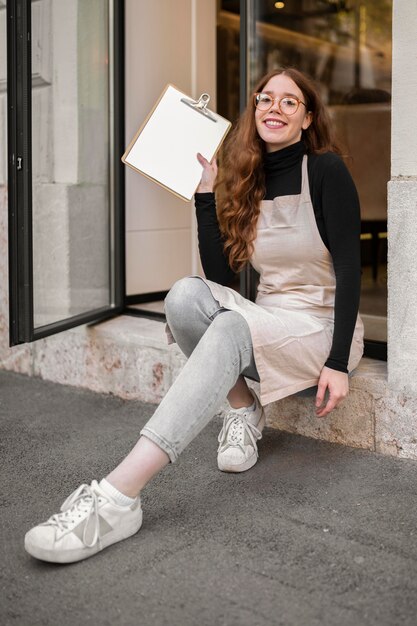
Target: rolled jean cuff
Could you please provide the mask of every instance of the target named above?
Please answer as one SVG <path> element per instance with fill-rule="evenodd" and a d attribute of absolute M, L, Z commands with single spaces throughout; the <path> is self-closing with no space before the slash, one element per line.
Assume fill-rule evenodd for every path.
<path fill-rule="evenodd" d="M 166 453 L 169 457 L 171 463 L 174 463 L 179 456 L 170 443 L 163 438 L 152 430 L 145 426 L 140 432 L 140 436 L 141 435 L 145 436 L 152 441 Z"/>

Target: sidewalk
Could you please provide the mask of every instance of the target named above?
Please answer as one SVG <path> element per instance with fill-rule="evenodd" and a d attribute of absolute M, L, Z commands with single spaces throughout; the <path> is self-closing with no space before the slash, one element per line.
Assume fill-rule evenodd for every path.
<path fill-rule="evenodd" d="M 175 463 L 169 466 L 143 493 L 144 524 L 137 536 L 113 546 L 91 559 L 65 567 L 45 564 L 28 557 L 23 548 L 24 532 L 57 511 L 61 503 L 80 483 L 104 476 L 124 455 L 136 440 L 140 429 L 153 412 L 154 405 L 124 400 L 0 371 L 0 436 L 2 463 L 1 482 L 0 623 L 4 626 L 74 626 L 79 624 L 145 626 L 368 626 L 416 625 L 417 608 L 417 462 L 380 456 L 372 453 L 321 442 L 268 429 L 260 443 L 260 461 L 251 471 L 234 476 L 217 471 L 216 452 L 220 419 L 216 417 Z"/>

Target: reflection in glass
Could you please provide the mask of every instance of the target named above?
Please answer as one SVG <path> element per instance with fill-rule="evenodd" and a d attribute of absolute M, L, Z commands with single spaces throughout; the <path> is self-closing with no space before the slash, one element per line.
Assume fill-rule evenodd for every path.
<path fill-rule="evenodd" d="M 57 0 L 52 3 L 32 3 L 32 125 L 34 324 L 38 327 L 110 304 L 109 201 L 109 29 L 108 0 Z"/>
<path fill-rule="evenodd" d="M 247 4 L 251 21 L 248 38 L 249 49 L 248 68 L 249 88 L 252 92 L 260 76 L 278 67 L 294 66 L 308 73 L 319 83 L 324 101 L 330 107 L 346 157 L 346 163 L 352 174 L 359 192 L 362 214 L 362 256 L 363 272 L 361 308 L 367 339 L 386 341 L 387 292 L 386 283 L 386 245 L 387 201 L 386 192 L 390 169 L 391 65 L 392 43 L 391 31 L 392 19 L 392 0 L 287 0 L 281 3 L 264 0 L 250 0 Z M 231 57 L 239 26 L 237 1 L 222 0 L 218 23 L 218 58 L 227 59 L 226 65 L 219 64 L 219 81 L 228 87 L 223 94 L 219 87 L 218 111 L 234 120 L 238 114 L 238 107 L 233 99 L 233 84 L 236 74 L 226 75 L 234 66 Z"/>

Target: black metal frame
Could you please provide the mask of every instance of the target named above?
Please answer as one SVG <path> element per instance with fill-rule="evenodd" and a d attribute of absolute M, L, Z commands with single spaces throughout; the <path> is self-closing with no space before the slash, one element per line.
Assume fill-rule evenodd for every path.
<path fill-rule="evenodd" d="M 169 291 L 163 290 L 165 291 L 151 292 L 145 294 L 141 294 L 125 296 L 125 302 L 127 306 L 141 304 L 146 303 L 163 300 L 167 295 Z"/>
<path fill-rule="evenodd" d="M 377 341 L 373 340 L 365 339 L 364 344 L 364 356 L 370 358 L 385 361 L 387 361 L 387 342 Z"/>
<path fill-rule="evenodd" d="M 7 5 L 7 90 L 8 112 L 8 191 L 9 213 L 9 275 L 10 341 L 11 345 L 25 341 L 30 334 L 31 321 L 33 317 L 33 303 L 31 283 L 32 268 L 31 193 L 31 146 L 29 141 L 31 124 L 31 81 L 30 0 L 8 0 Z M 19 252 L 26 249 L 28 253 L 23 255 L 19 263 Z"/>
<path fill-rule="evenodd" d="M 150 319 L 154 319 L 158 321 L 166 321 L 166 317 L 164 313 L 157 311 L 152 311 L 148 309 L 141 309 L 133 306 L 139 304 L 143 304 L 151 302 L 156 302 L 164 300 L 168 293 L 168 291 L 161 291 L 157 292 L 153 292 L 141 294 L 125 296 L 125 308 L 123 313 L 134 317 L 145 317 Z"/>
<path fill-rule="evenodd" d="M 122 312 L 125 305 L 126 283 L 125 236 L 125 167 L 120 159 L 125 149 L 125 0 L 114 0 L 113 39 L 114 70 L 113 83 L 113 125 L 114 131 L 113 168 L 114 178 L 113 193 L 114 215 L 114 271 L 115 275 L 114 294 L 116 311 L 113 313 Z"/>
<path fill-rule="evenodd" d="M 240 76 L 240 114 L 245 109 L 248 97 L 249 88 L 248 81 L 248 53 L 249 55 L 248 38 L 251 26 L 249 21 L 250 13 L 247 0 L 240 0 L 240 32 L 239 36 Z M 250 267 L 248 264 L 240 273 L 240 292 L 243 297 L 249 298 L 252 292 L 252 276 Z"/>
<path fill-rule="evenodd" d="M 114 55 L 113 98 L 113 181 L 112 196 L 113 213 L 111 250 L 113 249 L 111 285 L 113 304 L 34 329 L 33 310 L 33 251 L 32 228 L 32 144 L 31 140 L 32 126 L 31 112 L 32 108 L 31 43 L 31 0 L 8 0 L 7 5 L 8 137 L 9 223 L 9 288 L 10 298 L 9 311 L 10 345 L 28 342 L 86 323 L 98 322 L 120 313 L 123 309 L 125 288 L 124 235 L 124 169 L 120 159 L 124 145 L 124 2 L 113 0 L 113 51 Z"/>

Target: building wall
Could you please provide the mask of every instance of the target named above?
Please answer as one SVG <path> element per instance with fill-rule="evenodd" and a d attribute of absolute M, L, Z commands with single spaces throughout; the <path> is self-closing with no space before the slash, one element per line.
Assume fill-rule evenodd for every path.
<path fill-rule="evenodd" d="M 0 0 L 0 187 L 7 185 L 7 131 L 6 127 L 7 119 L 7 102 L 6 98 L 7 84 L 7 51 L 6 28 L 6 0 Z"/>
<path fill-rule="evenodd" d="M 216 3 L 205 0 L 184 0 L 156 2 L 151 3 L 144 0 L 126 0 L 126 67 L 125 72 L 126 96 L 126 145 L 129 144 L 167 83 L 171 83 L 194 98 L 207 91 L 212 97 L 211 104 L 215 109 L 216 93 Z M 126 211 L 127 295 L 157 291 L 168 290 L 178 278 L 196 272 L 199 268 L 193 203 L 187 203 L 130 169 L 126 167 Z M 159 149 L 164 150 L 163 140 Z"/>
<path fill-rule="evenodd" d="M 336 410 L 326 422 L 315 420 L 313 408 L 292 397 L 269 407 L 270 424 L 298 433 L 366 448 L 391 455 L 417 459 L 417 269 L 415 213 L 417 206 L 417 148 L 414 109 L 417 93 L 417 45 L 414 26 L 417 21 L 417 4 L 408 0 L 395 0 L 394 5 L 394 35 L 392 163 L 392 179 L 389 186 L 389 386 L 381 362 L 377 368 L 370 361 L 364 366 L 370 370 L 352 380 L 352 391 L 340 411 Z M 164 340 L 162 323 L 121 317 L 103 324 L 75 329 L 28 345 L 8 348 L 7 192 L 6 129 L 6 27 L 5 0 L 0 0 L 0 247 L 0 367 L 30 375 L 36 375 L 57 382 L 80 386 L 125 397 L 157 402 L 161 399 L 182 367 L 183 359 L 176 348 L 168 349 Z M 194 18 L 187 22 L 193 49 L 198 52 L 189 68 L 191 96 L 207 90 L 206 77 L 198 71 L 198 58 L 204 58 L 212 40 L 212 30 L 205 32 L 203 15 L 209 3 L 199 0 L 187 3 L 181 3 L 184 12 L 189 8 Z M 129 219 L 139 233 L 161 230 L 167 215 L 159 211 L 158 196 L 148 196 L 160 218 L 132 215 Z M 158 3 L 142 3 L 144 13 L 137 17 L 145 24 L 155 19 L 155 4 L 170 10 L 171 3 L 166 0 Z M 191 214 L 176 214 L 192 237 Z M 72 160 L 69 168 L 61 170 L 63 176 L 72 176 L 75 172 Z M 161 90 L 156 81 L 155 70 L 150 74 L 155 80 L 153 101 Z M 131 130 L 136 130 L 140 115 L 135 120 L 132 113 Z M 201 7 L 202 12 L 196 26 L 191 28 Z M 177 23 L 177 15 L 170 13 L 172 25 Z M 39 81 L 42 72 L 38 71 L 32 80 Z M 51 165 L 45 160 L 45 177 Z M 173 218 L 170 228 L 175 231 L 177 223 Z M 214 71 L 213 55 L 208 67 Z M 39 8 L 45 0 L 35 0 Z M 158 40 L 158 45 L 164 49 L 164 41 Z M 195 263 L 191 252 L 190 268 Z M 188 58 L 184 48 L 181 59 Z M 137 88 L 136 99 L 143 93 Z M 141 267 L 138 261 L 134 271 Z"/>
<path fill-rule="evenodd" d="M 389 352 L 388 365 L 389 383 L 391 387 L 408 393 L 417 394 L 417 192 L 417 130 L 415 106 L 417 99 L 417 40 L 416 35 L 417 13 L 417 2 L 406 0 L 394 0 L 393 27 L 392 140 L 392 161 L 391 180 L 389 184 L 388 225 L 389 237 L 388 280 L 388 348 Z"/>

